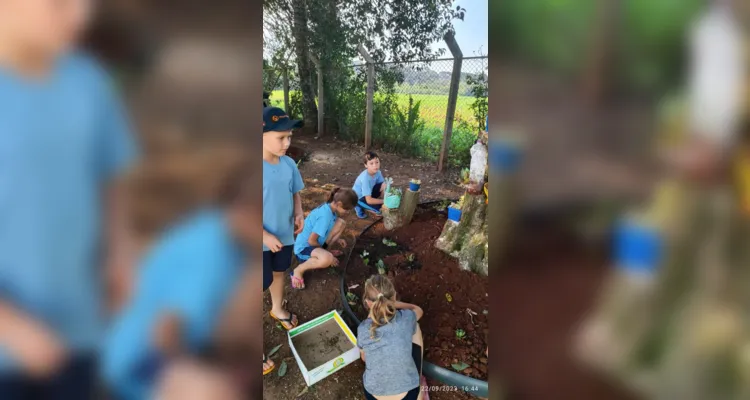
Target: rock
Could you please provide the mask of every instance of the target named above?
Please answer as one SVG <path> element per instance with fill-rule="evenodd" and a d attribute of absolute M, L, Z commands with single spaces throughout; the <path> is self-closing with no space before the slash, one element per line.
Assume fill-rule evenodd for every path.
<path fill-rule="evenodd" d="M 467 375 L 469 375 L 473 373 L 474 371 L 474 369 L 472 368 L 468 368 L 462 371 L 462 372 Z"/>
<path fill-rule="evenodd" d="M 478 360 L 483 364 L 487 364 L 488 360 L 486 359 L 488 358 L 482 357 Z"/>
<path fill-rule="evenodd" d="M 483 365 L 480 365 L 476 368 L 483 374 L 487 374 L 487 366 Z"/>

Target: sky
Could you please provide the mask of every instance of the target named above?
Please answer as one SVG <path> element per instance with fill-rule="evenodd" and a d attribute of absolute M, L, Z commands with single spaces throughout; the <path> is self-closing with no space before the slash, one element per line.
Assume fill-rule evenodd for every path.
<path fill-rule="evenodd" d="M 455 6 L 460 6 L 466 9 L 464 21 L 458 20 L 453 21 L 456 32 L 456 40 L 465 58 L 479 55 L 480 50 L 484 55 L 488 55 L 488 0 L 460 0 L 455 3 Z M 445 49 L 444 57 L 451 58 L 451 54 L 444 42 L 434 44 L 434 49 Z"/>

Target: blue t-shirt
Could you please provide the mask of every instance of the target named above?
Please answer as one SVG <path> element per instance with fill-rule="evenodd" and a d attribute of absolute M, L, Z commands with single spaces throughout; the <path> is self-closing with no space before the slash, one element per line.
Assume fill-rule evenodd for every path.
<path fill-rule="evenodd" d="M 305 221 L 304 229 L 296 238 L 294 250 L 297 255 L 308 246 L 309 248 L 309 239 L 312 233 L 318 234 L 318 245 L 323 246 L 337 219 L 337 215 L 333 211 L 329 203 L 325 203 L 309 213 Z"/>
<path fill-rule="evenodd" d="M 0 65 L 0 300 L 8 303 L 44 323 L 73 351 L 91 351 L 98 347 L 103 327 L 101 304 L 102 234 L 103 195 L 110 180 L 134 161 L 135 147 L 129 124 L 108 75 L 94 60 L 82 54 L 72 53 L 57 59 L 49 75 L 43 80 L 32 80 Z M 0 372 L 14 370 L 19 367 L 5 349 L 0 347 Z"/>
<path fill-rule="evenodd" d="M 372 196 L 372 190 L 374 186 L 380 183 L 384 183 L 384 178 L 380 170 L 373 176 L 370 175 L 367 170 L 364 170 L 358 177 L 355 182 L 353 188 L 357 195 L 359 199 L 368 196 Z"/>
<path fill-rule="evenodd" d="M 278 238 L 282 245 L 286 246 L 294 244 L 294 195 L 304 188 L 304 183 L 295 162 L 289 157 L 283 155 L 277 164 L 273 164 L 263 161 L 263 228 Z M 263 251 L 269 250 L 264 244 Z"/>
<path fill-rule="evenodd" d="M 366 368 L 363 378 L 365 389 L 370 393 L 377 396 L 394 395 L 410 391 L 420 385 L 420 375 L 412 356 L 412 337 L 416 333 L 417 323 L 416 314 L 411 310 L 403 309 L 397 311 L 392 320 L 387 324 L 376 328 L 375 339 L 371 338 L 370 328 L 373 322 L 369 318 L 361 322 L 357 331 L 357 345 L 364 351 Z"/>
<path fill-rule="evenodd" d="M 160 316 L 166 313 L 174 313 L 180 318 L 188 349 L 195 352 L 205 347 L 209 342 L 220 315 L 243 272 L 244 253 L 232 236 L 223 212 L 216 210 L 206 210 L 195 215 L 166 233 L 155 245 L 143 261 L 140 267 L 133 298 L 114 322 L 107 337 L 102 359 L 102 371 L 105 379 L 123 399 L 147 399 L 152 388 L 139 374 L 143 367 L 157 352 L 152 345 L 154 327 Z"/>

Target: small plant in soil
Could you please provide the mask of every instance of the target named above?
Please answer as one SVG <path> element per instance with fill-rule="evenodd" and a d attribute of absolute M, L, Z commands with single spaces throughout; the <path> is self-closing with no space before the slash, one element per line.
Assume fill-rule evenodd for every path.
<path fill-rule="evenodd" d="M 368 250 L 363 250 L 363 251 L 360 256 L 362 259 L 363 261 L 363 263 L 366 267 L 369 263 L 369 252 L 366 251 Z"/>
<path fill-rule="evenodd" d="M 411 179 L 410 183 L 417 184 L 417 185 L 421 185 L 421 180 L 417 179 Z"/>
<path fill-rule="evenodd" d="M 462 329 L 457 329 L 455 332 L 456 338 L 460 340 L 463 340 L 466 336 L 466 334 L 464 330 Z"/>
<path fill-rule="evenodd" d="M 448 302 L 452 302 L 453 299 L 451 294 L 450 293 L 446 293 L 445 295 L 446 299 Z"/>
<path fill-rule="evenodd" d="M 413 263 L 415 259 L 415 257 L 414 253 L 411 253 L 407 254 L 406 258 L 409 263 Z"/>
<path fill-rule="evenodd" d="M 390 247 L 396 247 L 397 245 L 397 243 L 393 241 L 388 239 L 389 238 L 383 238 L 382 243 L 387 246 Z"/>
<path fill-rule="evenodd" d="M 351 292 L 347 292 L 346 296 L 348 304 L 352 305 L 353 306 L 358 304 L 358 298 L 355 294 Z"/>
<path fill-rule="evenodd" d="M 382 259 L 379 259 L 376 265 L 377 265 L 377 268 L 380 275 L 385 275 L 387 271 L 387 269 L 385 264 Z"/>
<path fill-rule="evenodd" d="M 460 180 L 462 184 L 468 184 L 470 179 L 470 170 L 469 168 L 465 168 L 461 170 L 460 176 Z"/>
<path fill-rule="evenodd" d="M 434 206 L 434 209 L 439 212 L 444 212 L 449 205 L 452 204 L 447 200 L 445 200 L 438 203 Z"/>

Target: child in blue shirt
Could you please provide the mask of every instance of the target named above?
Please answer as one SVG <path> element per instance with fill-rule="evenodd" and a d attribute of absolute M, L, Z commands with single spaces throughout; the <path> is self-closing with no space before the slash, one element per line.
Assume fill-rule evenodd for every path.
<path fill-rule="evenodd" d="M 96 381 L 96 354 L 105 322 L 103 278 L 111 279 L 130 266 L 127 231 L 121 223 L 125 214 L 118 179 L 135 160 L 136 148 L 130 124 L 110 76 L 95 59 L 79 50 L 77 44 L 93 13 L 93 1 L 1 0 L 0 5 L 0 391 L 2 399 L 30 397 L 84 399 L 93 398 Z"/>
<path fill-rule="evenodd" d="M 301 262 L 290 275 L 292 280 L 292 287 L 296 289 L 304 289 L 304 273 L 309 270 L 325 268 L 338 265 L 338 260 L 332 252 L 327 250 L 329 245 L 336 243 L 342 247 L 346 247 L 346 241 L 340 238 L 345 226 L 345 221 L 340 216 L 347 213 L 354 208 L 357 202 L 357 195 L 352 189 L 335 188 L 331 193 L 326 203 L 313 210 L 306 219 L 303 231 L 297 237 L 294 247 L 295 254 Z"/>
<path fill-rule="evenodd" d="M 359 200 L 359 203 L 356 208 L 356 213 L 359 218 L 366 218 L 365 209 L 380 215 L 380 210 L 384 202 L 383 197 L 384 194 L 382 186 L 384 182 L 384 178 L 380 170 L 380 161 L 378 155 L 374 152 L 370 151 L 365 154 L 364 159 L 365 170 L 358 176 L 354 184 L 353 188 Z"/>
<path fill-rule="evenodd" d="M 261 214 L 248 204 L 254 196 L 252 185 L 241 183 L 249 180 L 248 172 L 234 174 L 231 178 L 242 182 L 230 184 L 221 207 L 202 209 L 168 231 L 156 242 L 139 267 L 139 273 L 132 297 L 113 323 L 105 343 L 102 360 L 102 370 L 105 381 L 117 399 L 134 400 L 153 398 L 161 374 L 172 361 L 185 357 L 198 357 L 213 347 L 219 319 L 235 291 L 237 284 L 247 272 L 245 266 L 250 258 L 249 249 L 259 241 L 260 235 L 256 228 Z"/>
<path fill-rule="evenodd" d="M 293 255 L 294 235 L 302 232 L 304 225 L 304 216 L 301 199 L 299 192 L 304 188 L 304 183 L 295 162 L 289 157 L 285 155 L 291 144 L 292 130 L 301 126 L 301 121 L 293 120 L 280 108 L 267 107 L 263 113 L 263 291 L 270 289 L 272 304 L 270 316 L 281 324 L 284 329 L 290 330 L 298 325 L 297 316 L 284 309 L 283 303 L 286 272 L 291 265 Z M 265 374 L 273 370 L 273 362 L 264 358 L 263 369 Z"/>

